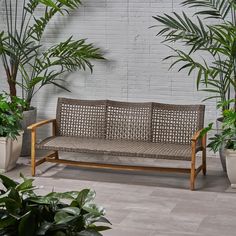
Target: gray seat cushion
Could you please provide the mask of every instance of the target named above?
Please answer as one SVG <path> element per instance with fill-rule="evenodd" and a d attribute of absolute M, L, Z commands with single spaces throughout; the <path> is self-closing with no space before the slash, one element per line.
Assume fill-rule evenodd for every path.
<path fill-rule="evenodd" d="M 71 137 L 59 136 L 55 136 L 47 138 L 40 143 L 36 145 L 36 149 L 65 151 L 87 153 L 107 154 L 123 156 L 128 156 L 143 157 L 163 159 L 189 160 L 191 160 L 191 145 L 174 144 L 164 143 L 155 143 L 139 141 L 115 140 L 111 140 L 92 138 Z"/>

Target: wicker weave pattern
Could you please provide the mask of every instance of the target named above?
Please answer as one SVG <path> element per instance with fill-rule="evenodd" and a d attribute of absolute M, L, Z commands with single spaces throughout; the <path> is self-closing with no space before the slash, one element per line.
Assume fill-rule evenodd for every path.
<path fill-rule="evenodd" d="M 57 137 L 52 137 L 48 138 L 36 146 L 38 149 L 51 150 L 65 151 L 72 152 L 106 154 L 124 156 L 131 156 L 149 158 L 165 159 L 184 160 L 191 160 L 191 145 L 170 144 L 160 143 L 155 143 L 140 141 L 118 140 L 109 140 L 101 139 L 89 138 L 67 137 L 59 136 Z"/>
<path fill-rule="evenodd" d="M 108 101 L 107 108 L 107 123 L 106 138 L 111 140 L 112 139 L 120 139 L 142 141 L 149 141 L 150 137 L 151 119 L 150 120 L 151 103 L 146 104 L 144 103 L 134 103 L 120 102 Z"/>
<path fill-rule="evenodd" d="M 144 141 L 158 143 L 189 144 L 191 143 L 191 138 L 195 131 L 203 128 L 204 114 L 204 106 L 200 105 L 174 105 L 155 103 L 133 103 L 109 101 L 92 101 L 68 99 L 64 98 L 59 98 L 57 112 L 57 135 L 62 136 L 70 136 L 96 138 L 105 138 L 109 140 L 123 140 Z"/>
<path fill-rule="evenodd" d="M 105 134 L 105 123 L 106 105 L 106 101 L 86 101 L 69 99 L 63 98 L 59 98 L 58 102 L 57 115 L 57 119 L 58 135 L 63 136 L 91 137 L 94 138 L 104 138 Z"/>
<path fill-rule="evenodd" d="M 186 144 L 190 144 L 192 135 L 198 130 L 203 128 L 204 114 L 204 106 L 200 105 L 171 105 L 165 104 L 153 103 L 152 120 L 152 142 L 159 143 L 159 142 L 164 143 Z"/>

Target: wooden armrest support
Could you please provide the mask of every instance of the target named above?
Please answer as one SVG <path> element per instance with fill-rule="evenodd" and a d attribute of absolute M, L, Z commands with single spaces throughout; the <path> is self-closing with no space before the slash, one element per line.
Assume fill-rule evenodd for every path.
<path fill-rule="evenodd" d="M 200 138 L 201 132 L 204 130 L 202 129 L 197 131 L 196 131 L 193 136 L 192 135 L 191 141 L 196 141 Z M 206 136 L 205 134 L 204 136 Z"/>
<path fill-rule="evenodd" d="M 44 120 L 31 125 L 26 128 L 30 130 L 36 129 L 36 128 L 44 125 L 50 123 L 55 123 L 56 121 L 56 119 L 47 119 L 49 120 Z"/>

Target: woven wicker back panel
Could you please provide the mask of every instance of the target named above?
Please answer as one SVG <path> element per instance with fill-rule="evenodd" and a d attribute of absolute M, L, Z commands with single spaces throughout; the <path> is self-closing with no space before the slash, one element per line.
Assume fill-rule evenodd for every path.
<path fill-rule="evenodd" d="M 205 107 L 202 105 L 173 105 L 165 104 L 153 103 L 152 120 L 152 142 L 172 143 L 181 144 L 190 144 L 192 135 L 198 130 L 203 128 L 204 124 L 204 113 Z"/>
<path fill-rule="evenodd" d="M 122 102 L 108 101 L 107 108 L 107 128 L 106 139 L 117 139 L 150 141 L 151 139 L 151 131 L 150 133 L 151 125 L 151 103 L 134 103 Z"/>
<path fill-rule="evenodd" d="M 63 98 L 58 98 L 57 117 L 57 135 L 64 136 L 90 137 L 93 138 L 105 138 L 105 123 L 106 105 L 106 101 L 93 101 L 79 100 Z"/>

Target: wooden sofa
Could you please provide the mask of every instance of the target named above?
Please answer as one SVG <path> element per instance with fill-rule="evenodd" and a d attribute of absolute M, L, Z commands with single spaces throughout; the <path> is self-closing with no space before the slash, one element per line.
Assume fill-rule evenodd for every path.
<path fill-rule="evenodd" d="M 31 131 L 32 143 L 31 152 L 32 174 L 34 177 L 37 166 L 45 162 L 61 163 L 69 165 L 74 165 L 82 167 L 99 168 L 110 168 L 118 170 L 131 170 L 168 171 L 175 172 L 190 173 L 190 189 L 194 190 L 195 179 L 198 173 L 202 170 L 204 175 L 206 174 L 206 137 L 200 137 L 200 131 L 203 127 L 205 106 L 201 105 L 175 105 L 156 103 L 139 103 L 121 102 L 106 100 L 93 101 L 59 98 L 58 101 L 56 119 L 52 119 L 39 122 L 28 127 Z M 59 158 L 58 151 L 88 153 L 138 157 L 177 160 L 186 160 L 191 162 L 191 168 L 170 168 L 147 166 L 135 166 L 104 164 L 66 160 Z M 52 122 L 52 135 L 39 143 L 36 143 L 36 129 L 41 126 Z M 36 161 L 35 152 L 36 149 L 49 150 L 53 152 L 41 159 Z M 196 153 L 202 150 L 202 163 L 197 169 L 196 164 Z"/>

